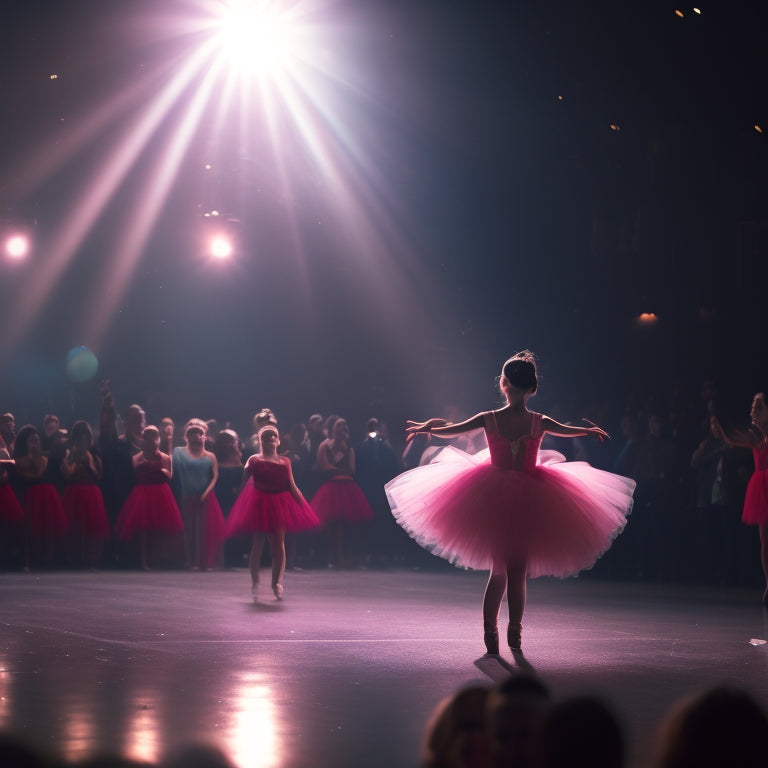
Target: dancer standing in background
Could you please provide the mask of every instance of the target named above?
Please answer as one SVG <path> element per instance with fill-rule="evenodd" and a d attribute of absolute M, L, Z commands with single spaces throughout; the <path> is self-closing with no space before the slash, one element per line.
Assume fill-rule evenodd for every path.
<path fill-rule="evenodd" d="M 185 426 L 185 445 L 173 449 L 173 467 L 181 488 L 181 512 L 184 523 L 187 563 L 193 570 L 210 569 L 218 564 L 226 534 L 226 526 L 221 508 L 214 491 L 218 476 L 218 464 L 215 454 L 205 449 L 206 423 L 199 419 L 192 419 Z"/>
<path fill-rule="evenodd" d="M 727 445 L 752 448 L 755 468 L 746 490 L 742 518 L 742 523 L 758 526 L 761 549 L 761 558 L 766 584 L 762 599 L 764 605 L 768 606 L 768 408 L 765 391 L 754 395 L 750 413 L 751 423 L 747 431 L 727 431 L 717 422 Z"/>
<path fill-rule="evenodd" d="M 593 565 L 623 528 L 632 505 L 633 480 L 599 470 L 583 462 L 565 462 L 563 456 L 553 451 L 538 451 L 544 433 L 564 437 L 590 436 L 602 441 L 609 437 L 600 427 L 571 427 L 527 409 L 527 399 L 537 391 L 538 381 L 534 356 L 526 350 L 505 361 L 499 385 L 506 402 L 502 408 L 480 413 L 460 423 L 451 425 L 440 419 L 409 423 L 408 433 L 449 436 L 484 428 L 490 448 L 474 456 L 447 446 L 432 463 L 404 472 L 385 486 L 395 519 L 424 547 L 458 565 L 491 572 L 483 600 L 484 643 L 488 654 L 499 654 L 498 614 L 506 590 L 509 610 L 508 643 L 513 652 L 520 650 L 527 577 L 573 575 Z"/>

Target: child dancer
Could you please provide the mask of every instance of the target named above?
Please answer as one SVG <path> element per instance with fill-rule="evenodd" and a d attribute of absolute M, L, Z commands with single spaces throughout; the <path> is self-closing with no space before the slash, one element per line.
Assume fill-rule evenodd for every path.
<path fill-rule="evenodd" d="M 90 567 L 96 567 L 100 559 L 103 542 L 109 537 L 110 529 L 103 497 L 98 484 L 103 474 L 101 458 L 95 453 L 93 431 L 86 421 L 76 421 L 72 428 L 71 437 L 71 445 L 61 463 L 61 474 L 67 482 L 62 501 L 69 525 L 70 532 L 79 546 L 78 560 L 80 564 Z"/>
<path fill-rule="evenodd" d="M 761 547 L 761 560 L 766 582 L 766 588 L 761 602 L 768 607 L 768 408 L 765 391 L 755 394 L 750 412 L 751 424 L 747 432 L 733 431 L 727 432 L 717 423 L 727 445 L 752 448 L 754 459 L 755 470 L 750 478 L 745 495 L 742 519 L 743 524 L 758 525 Z"/>
<path fill-rule="evenodd" d="M 488 654 L 500 652 L 497 625 L 500 606 L 506 589 L 509 609 L 508 644 L 513 651 L 520 651 L 527 577 L 573 575 L 592 566 L 623 528 L 631 506 L 635 481 L 596 469 L 583 462 L 567 462 L 556 452 L 538 450 L 544 433 L 565 437 L 590 436 L 602 441 L 609 436 L 599 427 L 570 427 L 527 409 L 527 399 L 537 391 L 538 382 L 534 356 L 526 350 L 504 363 L 499 384 L 507 405 L 497 410 L 482 412 L 456 425 L 440 419 L 409 423 L 408 434 L 457 435 L 480 427 L 484 428 L 490 448 L 473 456 L 448 446 L 433 463 L 407 471 L 385 485 L 395 519 L 425 548 L 461 566 L 491 570 L 483 601 L 484 640 Z"/>
<path fill-rule="evenodd" d="M 294 482 L 290 458 L 278 455 L 279 437 L 277 427 L 269 423 L 261 428 L 258 434 L 261 452 L 250 457 L 244 468 L 245 475 L 248 479 L 229 514 L 227 533 L 231 536 L 243 533 L 253 533 L 253 540 L 249 563 L 252 582 L 252 594 L 254 601 L 258 600 L 259 567 L 265 536 L 269 539 L 272 558 L 272 589 L 276 599 L 282 600 L 284 588 L 283 581 L 285 566 L 285 532 L 306 530 L 318 525 L 319 521 Z"/>
<path fill-rule="evenodd" d="M 30 425 L 26 425 L 19 431 L 15 444 L 14 455 L 16 472 L 25 486 L 23 505 L 28 534 L 26 568 L 32 563 L 36 563 L 44 552 L 48 559 L 54 559 L 53 545 L 56 539 L 65 536 L 68 527 L 66 516 L 56 487 L 54 483 L 55 475 L 51 463 L 42 451 L 41 436 L 37 429 Z"/>
<path fill-rule="evenodd" d="M 210 569 L 218 562 L 226 533 L 226 526 L 221 508 L 213 489 L 218 479 L 218 466 L 216 456 L 205 448 L 207 425 L 202 420 L 192 419 L 185 426 L 185 446 L 173 448 L 173 466 L 181 487 L 181 510 L 186 536 L 187 562 L 195 570 Z"/>
<path fill-rule="evenodd" d="M 148 533 L 156 532 L 179 533 L 183 531 L 182 518 L 168 482 L 172 475 L 171 460 L 168 455 L 159 451 L 160 433 L 156 426 L 151 425 L 144 428 L 142 435 L 142 451 L 133 457 L 133 462 L 136 484 L 120 511 L 116 525 L 116 533 L 121 539 L 128 540 L 138 533 L 140 537 L 140 557 L 141 567 L 145 570 L 149 570 L 148 559 Z"/>
<path fill-rule="evenodd" d="M 355 453 L 349 442 L 349 429 L 345 419 L 337 417 L 333 423 L 329 437 L 320 444 L 317 453 L 315 468 L 320 475 L 326 478 L 312 497 L 311 506 L 318 518 L 327 528 L 329 539 L 334 551 L 335 562 L 329 562 L 329 567 L 336 565 L 343 567 L 345 563 L 343 548 L 343 526 L 347 523 L 359 523 L 373 521 L 374 514 L 364 493 L 354 479 L 355 471 Z"/>

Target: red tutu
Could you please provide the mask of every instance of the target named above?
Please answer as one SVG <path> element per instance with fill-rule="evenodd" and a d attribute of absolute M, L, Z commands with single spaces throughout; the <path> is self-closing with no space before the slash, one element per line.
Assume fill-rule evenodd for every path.
<path fill-rule="evenodd" d="M 101 540 L 108 538 L 110 533 L 110 529 L 102 493 L 99 487 L 92 483 L 72 483 L 66 487 L 63 495 L 62 502 L 69 525 L 70 532 L 80 536 Z"/>
<path fill-rule="evenodd" d="M 768 446 L 764 446 L 753 450 L 755 465 L 755 471 L 749 481 L 745 496 L 742 519 L 745 524 L 758 525 L 768 522 Z"/>
<path fill-rule="evenodd" d="M 204 518 L 203 532 L 204 538 L 202 567 L 207 568 L 212 568 L 219 562 L 220 555 L 226 536 L 226 522 L 216 496 L 212 491 L 206 498 L 205 502 L 201 502 L 198 496 L 182 496 L 182 513 L 185 518 L 193 517 L 202 514 Z"/>
<path fill-rule="evenodd" d="M 29 485 L 25 491 L 23 507 L 30 533 L 33 537 L 60 536 L 66 533 L 68 529 L 67 519 L 57 490 L 54 485 L 46 483 Z"/>
<path fill-rule="evenodd" d="M 250 480 L 241 491 L 230 513 L 227 523 L 227 535 L 232 536 L 245 533 L 285 531 L 296 532 L 310 529 L 318 525 L 319 521 L 313 510 L 305 500 L 297 501 L 289 491 L 269 492 L 257 489 Z"/>
<path fill-rule="evenodd" d="M 564 457 L 553 451 L 537 451 L 541 438 L 540 415 L 534 414 L 531 433 L 524 452 L 517 458 L 518 448 L 487 429 L 490 449 L 471 456 L 452 447 L 445 447 L 433 462 L 404 473 L 388 483 L 386 489 L 394 516 L 410 535 L 431 552 L 459 565 L 482 570 L 490 569 L 494 563 L 527 562 L 529 577 L 549 575 L 561 577 L 572 575 L 592 566 L 625 526 L 635 486 L 634 480 L 596 469 L 583 462 L 565 462 Z"/>
<path fill-rule="evenodd" d="M 117 535 L 122 539 L 130 539 L 139 531 L 149 531 L 178 532 L 183 531 L 183 522 L 172 491 L 166 482 L 154 484 L 143 484 L 135 486 L 120 511 L 115 528 Z"/>
<path fill-rule="evenodd" d="M 354 523 L 359 523 L 373 520 L 374 514 L 367 499 L 362 490 L 351 477 L 344 475 L 339 475 L 331 478 L 322 484 L 313 497 L 311 503 L 312 508 L 321 522 L 325 523 L 336 520 L 341 520 Z"/>
<path fill-rule="evenodd" d="M 14 492 L 8 483 L 2 483 L 0 486 L 0 523 L 15 523 L 24 520 L 24 512 Z"/>

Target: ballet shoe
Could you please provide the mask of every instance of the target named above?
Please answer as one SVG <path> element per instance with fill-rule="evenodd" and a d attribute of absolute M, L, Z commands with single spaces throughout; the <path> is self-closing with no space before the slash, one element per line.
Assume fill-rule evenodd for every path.
<path fill-rule="evenodd" d="M 275 583 L 271 586 L 276 599 L 281 601 L 283 598 L 283 592 L 284 588 L 282 583 Z"/>
<path fill-rule="evenodd" d="M 499 635 L 498 630 L 484 631 L 484 642 L 486 649 L 486 653 L 489 655 L 499 655 Z"/>
<path fill-rule="evenodd" d="M 516 625 L 509 624 L 507 632 L 507 643 L 512 651 L 521 651 L 521 635 L 522 627 L 520 624 Z"/>

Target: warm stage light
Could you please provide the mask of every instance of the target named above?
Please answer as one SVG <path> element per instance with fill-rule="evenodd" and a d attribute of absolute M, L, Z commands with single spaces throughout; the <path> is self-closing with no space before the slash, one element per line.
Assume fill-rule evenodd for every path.
<path fill-rule="evenodd" d="M 642 312 L 637 318 L 637 322 L 642 325 L 650 325 L 654 324 L 659 320 L 658 316 L 654 313 Z"/>
<path fill-rule="evenodd" d="M 209 250 L 211 256 L 218 259 L 227 259 L 233 254 L 233 246 L 231 240 L 222 235 L 220 235 L 215 237 L 210 241 Z"/>
<path fill-rule="evenodd" d="M 30 242 L 28 237 L 22 234 L 16 234 L 8 237 L 5 242 L 5 251 L 7 256 L 13 259 L 19 260 L 24 258 L 29 253 L 30 247 Z"/>
<path fill-rule="evenodd" d="M 287 16 L 278 3 L 272 2 L 257 2 L 246 0 L 230 0 L 219 22 L 219 41 L 223 50 L 230 58 L 236 69 L 243 73 L 257 75 L 273 72 L 281 68 L 285 64 L 290 53 L 291 29 Z"/>

